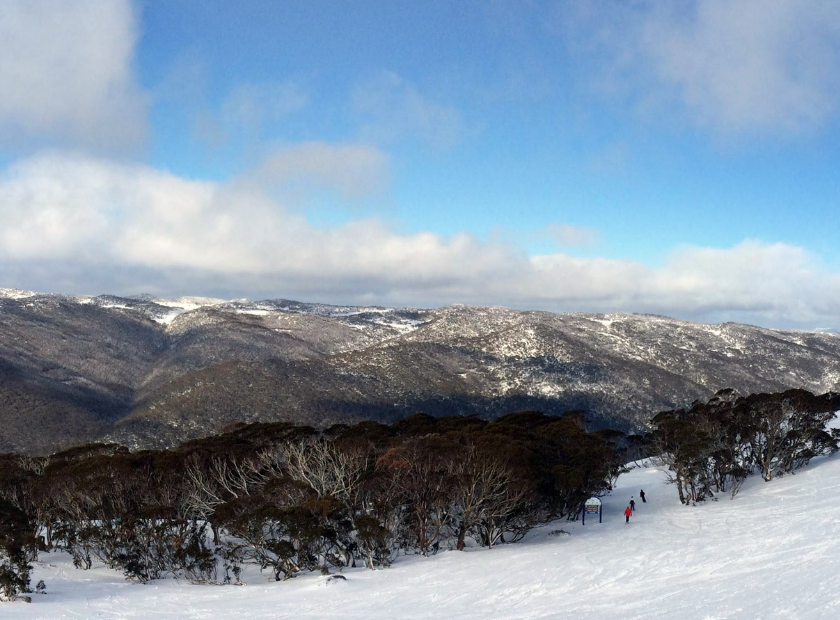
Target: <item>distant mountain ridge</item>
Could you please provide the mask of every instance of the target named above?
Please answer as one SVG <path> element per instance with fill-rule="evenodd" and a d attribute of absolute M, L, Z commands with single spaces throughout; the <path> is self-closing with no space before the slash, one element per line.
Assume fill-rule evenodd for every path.
<path fill-rule="evenodd" d="M 820 393 L 840 389 L 840 337 L 832 333 L 781 331 L 736 324 L 705 325 L 651 315 L 530 312 L 496 307 L 451 306 L 438 309 L 404 309 L 313 304 L 280 299 L 259 301 L 198 298 L 158 299 L 152 296 L 70 296 L 0 288 L 0 451 L 42 452 L 77 443 L 104 438 L 136 446 L 163 446 L 215 432 L 230 421 L 285 420 L 318 426 L 369 419 L 387 421 L 421 411 L 435 415 L 472 414 L 488 417 L 527 408 L 553 414 L 583 408 L 594 425 L 640 429 L 656 411 L 684 405 L 728 386 L 743 393 L 801 388 Z"/>

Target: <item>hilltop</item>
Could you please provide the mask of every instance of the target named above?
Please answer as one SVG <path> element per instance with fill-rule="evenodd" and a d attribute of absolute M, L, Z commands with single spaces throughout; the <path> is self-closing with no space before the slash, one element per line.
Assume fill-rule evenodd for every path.
<path fill-rule="evenodd" d="M 497 307 L 452 306 L 432 309 L 337 306 L 282 300 L 247 301 L 199 298 L 159 299 L 149 296 L 68 296 L 0 288 L 0 451 L 44 452 L 104 437 L 134 447 L 164 446 L 215 432 L 231 422 L 286 421 L 319 427 L 367 419 L 388 422 L 419 411 L 439 415 L 477 414 L 486 418 L 530 408 L 556 415 L 572 409 L 584 410 L 591 426 L 642 430 L 656 411 L 679 407 L 729 386 L 744 394 L 802 388 L 818 393 L 840 389 L 840 338 L 832 333 L 773 330 L 738 324 L 700 324 L 654 315 L 531 312 Z"/>

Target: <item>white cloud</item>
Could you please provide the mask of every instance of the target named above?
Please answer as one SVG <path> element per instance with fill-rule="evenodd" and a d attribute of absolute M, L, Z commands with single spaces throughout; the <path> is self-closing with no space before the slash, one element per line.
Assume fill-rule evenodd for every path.
<path fill-rule="evenodd" d="M 75 0 L 64 2 L 45 0 L 5 0 L 0 6 L 0 135 L 7 143 L 62 143 L 93 148 L 120 149 L 137 145 L 145 137 L 148 98 L 137 82 L 132 66 L 138 31 L 135 14 L 129 0 Z"/>
<path fill-rule="evenodd" d="M 281 82 L 243 83 L 232 89 L 223 100 L 218 110 L 211 109 L 201 89 L 182 94 L 167 83 L 164 88 L 173 94 L 190 108 L 193 135 L 206 144 L 217 147 L 233 139 L 244 138 L 250 142 L 260 142 L 266 129 L 305 108 L 309 101 L 309 96 L 298 84 L 289 81 Z M 188 72 L 192 70 L 195 82 L 201 78 L 202 64 L 189 57 L 173 66 L 171 76 L 176 77 L 183 73 L 190 80 Z"/>
<path fill-rule="evenodd" d="M 648 0 L 630 3 L 585 3 L 576 11 L 564 10 L 564 29 L 578 47 L 592 53 L 603 89 L 629 95 L 639 109 L 658 116 L 674 102 L 692 122 L 720 133 L 762 132 L 787 134 L 811 131 L 821 126 L 837 112 L 840 77 L 840 4 L 818 0 L 693 0 L 687 3 L 665 3 Z"/>
<path fill-rule="evenodd" d="M 243 125 L 257 131 L 263 124 L 278 121 L 293 113 L 303 109 L 308 103 L 308 95 L 299 85 L 293 82 L 285 82 L 279 83 L 267 82 L 265 83 L 248 83 L 242 84 L 233 89 L 229 94 L 222 105 L 221 115 L 224 123 L 231 126 Z"/>
<path fill-rule="evenodd" d="M 198 48 L 190 47 L 176 57 L 169 67 L 163 79 L 155 88 L 155 101 L 173 103 L 185 112 L 190 123 L 193 137 L 208 146 L 219 147 L 232 140 L 243 139 L 252 143 L 259 143 L 267 131 L 274 132 L 276 125 L 285 121 L 309 105 L 309 95 L 302 85 L 292 80 L 278 81 L 246 82 L 238 83 L 229 90 L 219 103 L 212 102 L 209 91 L 210 77 L 210 68 L 204 55 Z"/>
<path fill-rule="evenodd" d="M 386 71 L 374 78 L 357 86 L 352 93 L 353 107 L 362 125 L 362 137 L 378 142 L 389 142 L 406 137 L 420 140 L 435 148 L 445 149 L 455 146 L 460 140 L 463 129 L 461 114 L 456 108 L 438 103 L 421 94 L 415 86 L 394 72 Z"/>
<path fill-rule="evenodd" d="M 0 271 L 6 281 L 0 283 L 29 289 L 127 293 L 149 290 L 166 294 L 199 294 L 295 297 L 340 302 L 429 305 L 460 302 L 558 310 L 655 312 L 703 320 L 736 320 L 771 325 L 840 326 L 840 274 L 830 271 L 804 249 L 788 245 L 746 241 L 731 248 L 715 249 L 686 246 L 674 248 L 661 267 L 653 268 L 631 260 L 574 257 L 563 253 L 529 257 L 506 244 L 480 241 L 465 233 L 447 237 L 427 232 L 402 234 L 378 219 L 365 219 L 334 227 L 317 227 L 266 194 L 253 179 L 224 184 L 188 180 L 139 165 L 121 165 L 77 155 L 50 153 L 16 163 L 0 180 Z M 306 165 L 296 170 L 287 163 L 280 164 L 277 182 L 293 182 L 296 174 L 310 175 Z M 336 145 L 333 164 L 346 160 L 357 146 Z M 330 145 L 301 145 L 301 149 L 328 155 Z"/>
<path fill-rule="evenodd" d="M 532 301 L 543 305 L 553 299 L 565 297 L 585 305 L 594 302 L 597 307 L 631 308 L 635 311 L 669 314 L 705 320 L 738 320 L 765 324 L 808 325 L 824 320 L 835 326 L 840 325 L 840 274 L 828 271 L 816 257 L 801 248 L 781 243 L 765 244 L 751 239 L 730 248 L 715 249 L 692 246 L 680 246 L 671 250 L 661 268 L 655 269 L 633 261 L 575 258 L 560 254 L 532 259 L 539 275 L 535 280 L 524 284 L 527 289 L 544 291 Z"/>
<path fill-rule="evenodd" d="M 600 238 L 600 231 L 591 227 L 581 226 L 559 223 L 552 223 L 546 227 L 545 233 L 562 247 L 573 246 L 591 246 L 596 244 Z"/>
<path fill-rule="evenodd" d="M 255 171 L 247 175 L 247 180 L 265 186 L 282 188 L 281 195 L 316 189 L 331 189 L 346 198 L 359 198 L 381 190 L 387 183 L 389 175 L 389 158 L 383 151 L 373 146 L 356 144 L 334 144 L 313 141 L 301 143 L 276 146 Z"/>

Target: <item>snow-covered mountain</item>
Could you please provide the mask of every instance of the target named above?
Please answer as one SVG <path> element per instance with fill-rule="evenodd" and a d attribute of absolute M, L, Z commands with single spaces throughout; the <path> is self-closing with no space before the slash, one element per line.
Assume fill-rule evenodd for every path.
<path fill-rule="evenodd" d="M 135 445 L 163 445 L 210 433 L 233 421 L 287 420 L 319 426 L 365 419 L 389 421 L 410 413 L 495 415 L 528 408 L 556 414 L 573 408 L 585 409 L 594 425 L 641 428 L 655 411 L 683 405 L 727 386 L 742 392 L 777 391 L 796 386 L 820 393 L 840 388 L 840 337 L 832 333 L 779 331 L 737 324 L 704 325 L 657 316 L 625 314 L 561 314 L 463 306 L 428 309 L 334 306 L 282 300 L 247 301 L 198 298 L 160 299 L 145 295 L 131 297 L 46 295 L 0 288 L 0 450 L 44 451 L 69 443 L 107 438 Z"/>
<path fill-rule="evenodd" d="M 559 522 L 533 530 L 518 544 L 442 552 L 432 557 L 402 556 L 388 570 L 344 569 L 344 581 L 311 572 L 286 582 L 275 582 L 252 566 L 244 573 L 245 586 L 192 585 L 168 579 L 145 585 L 128 583 L 121 572 L 98 566 L 89 571 L 75 570 L 66 554 L 41 554 L 32 581 L 45 580 L 47 595 L 32 594 L 33 603 L 2 603 L 3 618 L 11 620 L 50 618 L 204 619 L 214 617 L 256 620 L 287 617 L 299 619 L 362 618 L 374 620 L 450 618 L 488 620 L 518 618 L 616 620 L 644 620 L 655 618 L 754 620 L 834 620 L 840 606 L 840 455 L 816 460 L 795 475 L 764 483 L 757 476 L 751 477 L 736 498 L 694 506 L 680 505 L 674 486 L 666 484 L 666 474 L 656 466 L 641 466 L 619 477 L 615 490 L 603 500 L 603 523 Z M 637 497 L 641 488 L 647 496 L 627 525 L 621 515 L 631 496 Z"/>

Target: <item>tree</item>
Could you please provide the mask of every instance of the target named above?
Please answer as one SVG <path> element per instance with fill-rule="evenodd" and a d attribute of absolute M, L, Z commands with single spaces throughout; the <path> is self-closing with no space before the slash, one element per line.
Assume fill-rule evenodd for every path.
<path fill-rule="evenodd" d="M 24 512 L 6 500 L 0 499 L 0 600 L 14 600 L 18 594 L 30 592 L 31 561 L 37 554 L 37 547 L 36 540 L 32 533 L 32 525 L 30 520 Z"/>
<path fill-rule="evenodd" d="M 461 449 L 453 453 L 448 465 L 453 487 L 453 496 L 457 509 L 457 533 L 456 548 L 463 551 L 467 533 L 474 530 L 481 531 L 481 523 L 487 523 L 490 531 L 495 530 L 494 526 L 503 522 L 505 517 L 513 513 L 528 492 L 528 482 L 516 473 L 513 463 L 513 456 L 505 453 L 504 447 L 485 442 L 479 444 L 467 439 Z M 496 541 L 485 527 L 484 539 L 489 547 Z"/>
<path fill-rule="evenodd" d="M 397 490 L 399 501 L 406 507 L 408 531 L 412 534 L 413 540 L 402 540 L 404 545 L 416 545 L 417 550 L 424 555 L 437 550 L 442 539 L 451 523 L 452 515 L 451 509 L 454 497 L 454 480 L 450 462 L 459 447 L 455 442 L 437 436 L 409 438 L 399 446 L 390 450 L 378 460 L 378 464 L 389 476 L 392 488 Z"/>

